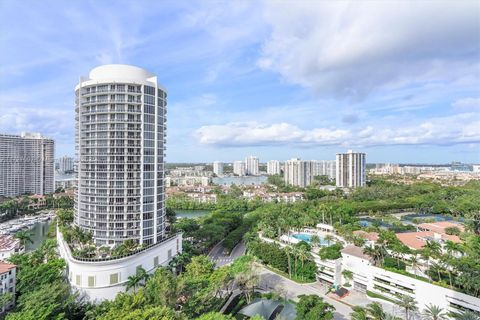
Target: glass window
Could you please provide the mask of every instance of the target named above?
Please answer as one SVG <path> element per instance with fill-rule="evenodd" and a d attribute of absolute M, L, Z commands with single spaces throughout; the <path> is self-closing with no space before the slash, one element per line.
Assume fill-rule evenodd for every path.
<path fill-rule="evenodd" d="M 115 274 L 110 274 L 110 284 L 115 284 L 119 282 L 119 280 L 118 273 L 113 273 Z"/>

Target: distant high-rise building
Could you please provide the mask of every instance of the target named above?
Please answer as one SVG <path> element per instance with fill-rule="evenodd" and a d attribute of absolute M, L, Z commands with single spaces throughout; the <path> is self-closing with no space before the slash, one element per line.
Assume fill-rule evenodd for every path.
<path fill-rule="evenodd" d="M 259 161 L 258 157 L 252 156 L 247 156 L 245 160 L 245 171 L 246 175 L 259 175 Z"/>
<path fill-rule="evenodd" d="M 58 158 L 58 162 L 59 166 L 58 171 L 61 173 L 65 173 L 74 171 L 74 158 L 66 156 L 65 156 Z"/>
<path fill-rule="evenodd" d="M 336 183 L 337 187 L 346 187 L 353 188 L 363 186 L 365 186 L 366 182 L 366 157 L 365 153 L 357 153 L 350 150 L 346 153 L 337 153 L 336 158 Z"/>
<path fill-rule="evenodd" d="M 213 172 L 218 176 L 224 175 L 223 174 L 224 165 L 223 163 L 219 161 L 215 161 L 214 163 L 213 161 Z"/>
<path fill-rule="evenodd" d="M 334 160 L 313 160 L 312 163 L 313 176 L 328 176 L 331 180 L 336 179 L 336 161 Z"/>
<path fill-rule="evenodd" d="M 233 164 L 233 173 L 239 176 L 244 176 L 246 175 L 245 164 L 243 161 L 235 161 Z"/>
<path fill-rule="evenodd" d="M 295 158 L 285 162 L 284 175 L 284 179 L 285 183 L 291 185 L 301 187 L 305 187 L 311 184 L 313 178 L 312 161 L 303 160 Z"/>
<path fill-rule="evenodd" d="M 41 195 L 54 192 L 54 140 L 42 136 L 38 133 L 22 133 L 20 136 L 16 135 L 0 134 L 0 196 L 11 197 L 29 193 Z"/>
<path fill-rule="evenodd" d="M 277 160 L 271 160 L 267 162 L 267 174 L 270 175 L 278 175 L 281 173 L 280 168 L 280 162 Z"/>

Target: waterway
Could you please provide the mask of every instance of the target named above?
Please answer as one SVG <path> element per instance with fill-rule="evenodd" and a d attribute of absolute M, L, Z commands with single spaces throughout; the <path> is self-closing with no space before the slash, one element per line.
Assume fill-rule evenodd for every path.
<path fill-rule="evenodd" d="M 50 220 L 51 221 L 38 222 L 34 224 L 32 228 L 28 230 L 31 236 L 33 243 L 27 243 L 26 246 L 26 251 L 32 251 L 39 247 L 43 241 L 47 238 L 48 232 L 49 227 L 52 221 Z"/>
<path fill-rule="evenodd" d="M 266 183 L 268 178 L 267 176 L 231 176 L 229 177 L 218 177 L 212 178 L 212 182 L 215 184 L 220 185 L 230 185 L 234 184 L 237 185 L 260 185 Z"/>

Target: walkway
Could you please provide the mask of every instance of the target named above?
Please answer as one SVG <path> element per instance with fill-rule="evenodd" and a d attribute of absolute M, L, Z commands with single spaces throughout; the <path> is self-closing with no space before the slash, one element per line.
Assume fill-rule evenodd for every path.
<path fill-rule="evenodd" d="M 306 284 L 301 284 L 273 272 L 262 266 L 260 268 L 260 281 L 259 286 L 267 291 L 274 291 L 280 287 L 286 294 L 287 299 L 298 301 L 298 296 L 304 294 L 308 295 L 313 294 L 320 296 L 327 302 L 335 307 L 334 319 L 339 320 L 343 320 L 350 319 L 351 308 L 345 300 L 341 302 L 326 295 L 327 287 L 324 285 L 318 282 Z M 348 301 L 352 304 L 364 306 L 372 302 L 367 296 L 354 292 Z M 384 310 L 390 313 L 394 313 L 398 316 L 401 316 L 401 310 L 395 310 L 393 305 L 387 302 L 381 302 Z"/>

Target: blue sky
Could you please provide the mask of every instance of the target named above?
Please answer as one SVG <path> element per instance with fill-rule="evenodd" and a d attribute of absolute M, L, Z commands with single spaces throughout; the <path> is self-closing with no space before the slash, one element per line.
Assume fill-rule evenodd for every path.
<path fill-rule="evenodd" d="M 366 151 L 368 162 L 422 162 L 443 163 L 455 160 L 480 163 L 480 4 L 476 1 L 394 2 L 234 1 L 14 1 L 2 0 L 0 7 L 0 132 L 38 131 L 57 140 L 57 156 L 74 153 L 74 87 L 80 77 L 96 66 L 107 63 L 122 63 L 138 65 L 156 74 L 169 93 L 167 162 L 238 160 L 250 154 L 258 155 L 262 161 L 300 157 L 306 159 L 333 159 L 336 152 L 352 149 Z"/>

